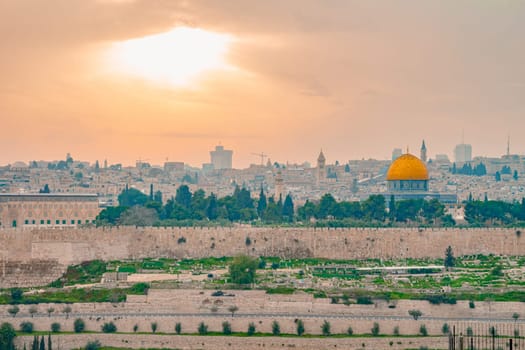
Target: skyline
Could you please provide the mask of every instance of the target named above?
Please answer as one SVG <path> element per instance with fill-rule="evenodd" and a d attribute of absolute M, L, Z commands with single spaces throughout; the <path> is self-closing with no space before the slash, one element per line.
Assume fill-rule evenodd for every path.
<path fill-rule="evenodd" d="M 422 139 L 426 141 L 430 157 L 442 152 L 452 157 L 454 145 L 461 143 L 461 132 L 465 129 L 465 142 L 473 145 L 473 155 L 499 156 L 506 154 L 507 138 L 510 133 L 512 153 L 525 154 L 525 140 L 519 138 L 519 130 L 525 128 L 525 66 L 525 48 L 520 44 L 525 27 L 525 3 L 512 2 L 394 1 L 389 3 L 337 1 L 287 1 L 249 2 L 234 0 L 217 3 L 210 1 L 64 1 L 7 1 L 0 3 L 0 46 L 5 54 L 0 59 L 0 113 L 2 120 L 1 149 L 0 164 L 43 159 L 62 159 L 67 151 L 77 159 L 134 164 L 137 158 L 150 159 L 151 163 L 163 163 L 166 158 L 198 166 L 209 161 L 209 151 L 219 143 L 234 151 L 234 167 L 241 168 L 259 161 L 251 152 L 265 152 L 273 161 L 297 163 L 307 160 L 313 164 L 321 148 L 330 162 L 365 158 L 390 159 L 392 148 L 408 149 L 418 156 Z M 116 46 L 164 35 L 181 28 L 203 34 L 184 47 L 191 57 L 211 57 L 177 85 L 152 77 L 150 67 L 155 66 L 161 78 L 174 71 L 144 55 L 147 71 L 137 69 L 125 71 L 122 64 L 107 64 L 108 53 Z M 173 49 L 173 57 L 179 57 L 181 41 L 172 38 L 161 41 L 158 53 Z M 131 58 L 137 58 L 142 47 L 132 49 Z M 201 54 L 190 54 L 197 48 Z"/>

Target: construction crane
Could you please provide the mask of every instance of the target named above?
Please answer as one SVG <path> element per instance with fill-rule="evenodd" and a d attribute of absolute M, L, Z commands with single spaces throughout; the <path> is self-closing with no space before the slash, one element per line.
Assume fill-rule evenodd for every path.
<path fill-rule="evenodd" d="M 268 155 L 263 152 L 261 153 L 252 153 L 252 155 L 255 155 L 261 158 L 261 166 L 264 166 L 264 159 L 268 157 Z"/>

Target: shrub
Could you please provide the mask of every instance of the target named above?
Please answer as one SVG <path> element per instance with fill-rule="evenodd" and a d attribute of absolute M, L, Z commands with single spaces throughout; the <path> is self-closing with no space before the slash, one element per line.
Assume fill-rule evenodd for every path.
<path fill-rule="evenodd" d="M 117 331 L 117 327 L 116 326 L 113 322 L 108 322 L 110 323 L 104 323 L 101 328 L 103 333 L 114 333 Z"/>
<path fill-rule="evenodd" d="M 14 288 L 10 290 L 11 294 L 11 300 L 15 302 L 18 302 L 22 300 L 23 296 L 23 290 L 18 288 Z"/>
<path fill-rule="evenodd" d="M 353 336 L 353 330 L 351 326 L 350 325 L 347 329 L 347 334 L 351 336 L 352 334 Z"/>
<path fill-rule="evenodd" d="M 232 333 L 231 324 L 229 322 L 225 321 L 222 324 L 222 328 L 223 334 L 228 335 L 230 335 Z"/>
<path fill-rule="evenodd" d="M 146 295 L 150 287 L 151 286 L 147 283 L 142 282 L 138 283 L 135 283 L 130 289 L 130 294 Z"/>
<path fill-rule="evenodd" d="M 76 318 L 74 322 L 74 332 L 79 333 L 83 332 L 85 329 L 85 322 L 80 318 Z"/>
<path fill-rule="evenodd" d="M 373 302 L 371 298 L 367 296 L 358 296 L 356 302 L 358 303 L 356 304 L 365 305 L 369 305 L 373 304 Z"/>
<path fill-rule="evenodd" d="M 175 330 L 176 334 L 179 334 L 180 335 L 182 330 L 182 326 L 181 323 L 176 323 L 175 326 Z"/>
<path fill-rule="evenodd" d="M 371 334 L 374 336 L 378 336 L 380 332 L 380 327 L 378 323 L 376 322 L 375 321 L 371 330 Z"/>
<path fill-rule="evenodd" d="M 448 334 L 450 332 L 450 328 L 448 324 L 446 323 L 444 323 L 442 327 L 442 333 L 444 334 Z"/>
<path fill-rule="evenodd" d="M 47 311 L 48 317 L 50 317 L 50 315 L 56 310 L 52 307 L 48 307 L 46 311 Z"/>
<path fill-rule="evenodd" d="M 9 314 L 13 316 L 14 318 L 19 311 L 20 311 L 20 308 L 17 306 L 15 305 L 11 307 L 7 310 Z"/>
<path fill-rule="evenodd" d="M 133 327 L 133 332 L 137 333 L 135 332 L 137 332 L 139 328 L 138 324 L 135 324 Z"/>
<path fill-rule="evenodd" d="M 272 333 L 275 337 L 276 336 L 280 335 L 280 326 L 279 324 L 275 319 L 272 323 Z"/>
<path fill-rule="evenodd" d="M 325 336 L 329 336 L 331 333 L 331 326 L 329 322 L 325 320 L 321 326 L 322 334 Z"/>
<path fill-rule="evenodd" d="M 471 327 L 467 327 L 466 332 L 467 336 L 473 336 L 473 331 Z"/>
<path fill-rule="evenodd" d="M 228 311 L 231 312 L 233 318 L 235 312 L 238 311 L 239 308 L 235 305 L 232 305 L 228 307 Z"/>
<path fill-rule="evenodd" d="M 395 326 L 393 330 L 393 334 L 396 336 L 399 336 L 400 335 L 399 326 Z"/>
<path fill-rule="evenodd" d="M 422 316 L 422 312 L 419 310 L 418 310 L 412 309 L 414 310 L 410 310 L 409 309 L 408 314 L 413 317 L 414 320 L 416 320 L 420 317 Z"/>
<path fill-rule="evenodd" d="M 158 326 L 157 322 L 152 322 L 151 325 L 151 329 L 154 334 L 157 331 L 158 327 Z"/>
<path fill-rule="evenodd" d="M 33 305 L 28 309 L 28 311 L 32 318 L 34 317 L 34 313 L 35 315 L 38 311 L 38 310 L 37 306 Z"/>
<path fill-rule="evenodd" d="M 210 295 L 215 297 L 224 296 L 224 292 L 220 290 L 216 290 L 218 291 L 215 291 Z"/>
<path fill-rule="evenodd" d="M 51 324 L 51 330 L 53 333 L 57 333 L 60 332 L 61 328 L 61 327 L 60 323 L 55 322 Z"/>
<path fill-rule="evenodd" d="M 256 327 L 254 323 L 252 321 L 250 324 L 249 322 L 247 333 L 248 336 L 252 336 L 254 335 L 256 331 Z"/>
<path fill-rule="evenodd" d="M 198 333 L 201 335 L 206 335 L 208 332 L 208 327 L 204 322 L 200 322 L 198 328 Z"/>
<path fill-rule="evenodd" d="M 305 330 L 304 324 L 302 320 L 298 319 L 296 323 L 296 329 L 297 335 L 302 336 L 304 334 Z"/>
<path fill-rule="evenodd" d="M 423 324 L 422 324 L 419 329 L 419 333 L 423 336 L 428 336 L 428 332 L 426 326 Z"/>
<path fill-rule="evenodd" d="M 90 341 L 86 344 L 85 349 L 86 350 L 99 350 L 101 347 L 101 343 L 97 340 L 93 341 Z"/>
<path fill-rule="evenodd" d="M 177 241 L 178 244 L 181 244 L 186 243 L 186 238 L 184 237 L 180 237 Z"/>
<path fill-rule="evenodd" d="M 473 309 L 475 308 L 475 304 L 474 300 L 470 300 L 469 303 L 469 308 Z"/>
<path fill-rule="evenodd" d="M 32 333 L 34 329 L 34 327 L 33 323 L 29 322 L 22 322 L 20 325 L 20 331 L 26 333 Z"/>

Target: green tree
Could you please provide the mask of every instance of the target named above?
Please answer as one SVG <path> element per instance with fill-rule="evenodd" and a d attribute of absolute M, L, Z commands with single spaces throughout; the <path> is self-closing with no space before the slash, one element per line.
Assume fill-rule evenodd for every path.
<path fill-rule="evenodd" d="M 206 335 L 208 332 L 208 327 L 204 322 L 200 322 L 198 326 L 198 331 L 199 335 Z"/>
<path fill-rule="evenodd" d="M 122 206 L 119 206 L 115 207 L 108 207 L 104 209 L 100 212 L 96 218 L 97 225 L 115 225 L 119 224 L 120 218 L 123 212 L 124 212 L 129 208 L 127 207 Z"/>
<path fill-rule="evenodd" d="M 32 305 L 28 310 L 28 311 L 31 316 L 32 319 L 34 316 L 38 311 L 38 309 L 36 305 Z"/>
<path fill-rule="evenodd" d="M 294 217 L 294 204 L 292 198 L 290 194 L 288 194 L 285 198 L 285 200 L 283 206 L 282 214 L 286 221 L 291 222 L 293 221 Z"/>
<path fill-rule="evenodd" d="M 258 265 L 258 260 L 254 258 L 243 255 L 235 257 L 229 267 L 229 272 L 232 282 L 238 284 L 250 284 L 255 282 L 256 272 Z"/>
<path fill-rule="evenodd" d="M 50 334 L 48 334 L 47 343 L 47 350 L 52 350 L 52 340 Z"/>
<path fill-rule="evenodd" d="M 14 318 L 16 315 L 20 310 L 20 308 L 16 305 L 15 305 L 11 307 L 7 310 L 9 314 L 13 316 Z"/>
<path fill-rule="evenodd" d="M 87 350 L 98 350 L 102 347 L 101 343 L 97 340 L 93 340 L 95 341 L 89 341 L 86 345 L 84 349 Z"/>
<path fill-rule="evenodd" d="M 118 201 L 120 206 L 131 207 L 138 205 L 139 206 L 144 206 L 149 199 L 149 197 L 140 191 L 136 189 L 132 188 L 126 188 L 118 197 Z"/>
<path fill-rule="evenodd" d="M 239 309 L 236 305 L 232 305 L 228 307 L 228 311 L 232 314 L 232 317 L 234 317 L 234 313 L 238 311 Z"/>
<path fill-rule="evenodd" d="M 260 219 L 261 218 L 262 219 L 267 206 L 267 201 L 266 196 L 264 193 L 262 186 L 261 187 L 257 207 L 257 213 Z"/>
<path fill-rule="evenodd" d="M 20 325 L 20 331 L 26 333 L 32 333 L 34 329 L 34 327 L 33 323 L 29 322 L 22 322 Z"/>
<path fill-rule="evenodd" d="M 316 205 L 308 200 L 307 199 L 305 203 L 303 206 L 298 208 L 298 218 L 302 220 L 308 220 L 316 216 Z"/>
<path fill-rule="evenodd" d="M 216 220 L 218 216 L 218 214 L 217 197 L 212 192 L 211 194 L 208 198 L 208 204 L 206 208 L 206 217 L 210 220 Z"/>
<path fill-rule="evenodd" d="M 14 340 L 16 336 L 16 333 L 12 325 L 8 323 L 3 323 L 0 327 L 0 349 L 3 350 L 8 350 L 15 349 L 14 344 Z"/>
<path fill-rule="evenodd" d="M 182 326 L 180 322 L 179 322 L 175 324 L 175 330 L 176 334 L 180 335 L 182 330 Z"/>
<path fill-rule="evenodd" d="M 175 201 L 178 204 L 187 209 L 191 209 L 192 195 L 187 185 L 182 185 L 180 186 L 179 186 L 176 192 Z"/>
<path fill-rule="evenodd" d="M 444 323 L 442 327 L 442 333 L 446 335 L 447 334 L 450 332 L 450 328 L 448 324 L 449 323 Z"/>
<path fill-rule="evenodd" d="M 380 332 L 380 328 L 378 323 L 376 322 L 375 321 L 371 330 L 371 334 L 374 336 L 378 336 Z"/>
<path fill-rule="evenodd" d="M 20 302 L 23 298 L 23 290 L 19 288 L 14 288 L 10 290 L 11 298 L 12 302 L 16 302 L 14 303 Z"/>
<path fill-rule="evenodd" d="M 116 325 L 112 322 L 105 322 L 101 327 L 102 332 L 107 333 L 114 333 L 118 330 L 117 329 Z"/>
<path fill-rule="evenodd" d="M 55 322 L 53 323 L 52 323 L 50 328 L 53 333 L 57 333 L 60 332 L 61 327 L 60 323 Z"/>
<path fill-rule="evenodd" d="M 249 336 L 253 336 L 254 335 L 256 331 L 256 327 L 254 323 L 252 322 L 250 323 L 249 323 L 247 331 L 247 335 Z"/>
<path fill-rule="evenodd" d="M 139 206 L 136 206 L 129 208 L 124 212 L 123 212 L 120 219 L 120 224 L 128 226 L 142 226 L 140 227 L 152 226 L 158 219 L 157 212 L 153 209 L 143 207 Z"/>
<path fill-rule="evenodd" d="M 40 339 L 40 343 L 39 350 L 45 350 L 45 340 L 43 335 Z"/>
<path fill-rule="evenodd" d="M 366 220 L 373 221 L 383 222 L 386 217 L 386 208 L 385 199 L 383 195 L 371 195 L 367 200 L 363 201 L 362 206 L 363 214 Z"/>
<path fill-rule="evenodd" d="M 419 329 L 419 334 L 423 336 L 428 336 L 428 332 L 426 326 L 423 324 L 422 324 Z"/>
<path fill-rule="evenodd" d="M 421 317 L 422 316 L 422 312 L 420 310 L 414 309 L 413 310 L 409 310 L 408 313 L 411 317 L 412 316 L 414 320 L 418 320 L 420 316 Z"/>
<path fill-rule="evenodd" d="M 305 330 L 304 324 L 302 320 L 298 319 L 296 323 L 296 329 L 297 335 L 302 336 L 304 334 Z"/>
<path fill-rule="evenodd" d="M 450 246 L 449 245 L 446 249 L 445 254 L 444 265 L 447 269 L 451 268 L 455 266 L 455 259 L 453 253 L 452 247 Z"/>
<path fill-rule="evenodd" d="M 272 323 L 272 333 L 275 337 L 276 336 L 280 335 L 280 326 L 279 324 L 275 319 Z"/>
<path fill-rule="evenodd" d="M 223 334 L 228 335 L 230 335 L 232 332 L 231 324 L 229 322 L 225 321 L 222 324 L 222 328 Z"/>
<path fill-rule="evenodd" d="M 84 331 L 85 329 L 85 322 L 80 318 L 76 318 L 74 322 L 74 330 L 76 333 L 80 333 Z"/>
<path fill-rule="evenodd" d="M 331 333 L 331 326 L 329 322 L 325 320 L 321 326 L 322 334 L 325 336 L 329 336 Z"/>
<path fill-rule="evenodd" d="M 158 324 L 157 322 L 153 322 L 149 325 L 151 326 L 152 333 L 156 333 L 156 332 L 158 328 Z"/>
<path fill-rule="evenodd" d="M 353 333 L 353 329 L 350 325 L 347 329 L 347 335 L 352 336 L 354 332 Z"/>
<path fill-rule="evenodd" d="M 72 311 L 72 308 L 68 305 L 63 308 L 62 312 L 66 314 L 66 319 L 70 318 L 69 317 L 69 315 Z"/>

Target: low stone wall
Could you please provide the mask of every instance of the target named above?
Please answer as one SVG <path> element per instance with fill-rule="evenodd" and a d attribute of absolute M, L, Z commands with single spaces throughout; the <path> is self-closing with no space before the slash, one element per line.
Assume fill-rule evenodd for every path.
<path fill-rule="evenodd" d="M 297 338 L 275 337 L 251 337 L 195 336 L 155 335 L 88 334 L 79 334 L 77 335 L 62 335 L 52 337 L 54 347 L 62 350 L 77 349 L 83 346 L 89 341 L 99 340 L 103 346 L 134 348 L 132 349 L 145 348 L 193 350 L 197 349 L 210 350 L 222 350 L 241 349 L 245 350 L 264 349 L 268 350 L 285 349 L 317 350 L 326 349 L 343 349 L 347 350 L 368 349 L 389 349 L 398 350 L 410 348 L 417 349 L 424 346 L 433 349 L 447 349 L 447 337 L 391 338 L 343 338 L 339 339 L 321 338 Z M 34 337 L 28 336 L 23 336 L 16 339 L 16 345 L 23 349 L 24 343 L 28 349 Z"/>

